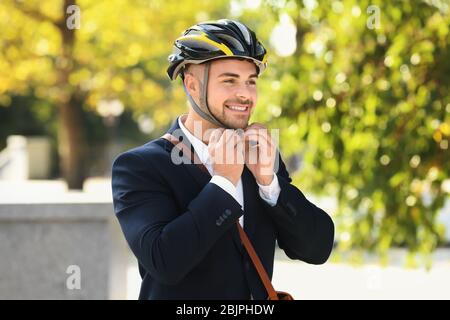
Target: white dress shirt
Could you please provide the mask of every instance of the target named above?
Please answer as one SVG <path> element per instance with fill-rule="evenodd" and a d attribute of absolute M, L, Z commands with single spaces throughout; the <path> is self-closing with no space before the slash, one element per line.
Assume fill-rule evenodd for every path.
<path fill-rule="evenodd" d="M 179 117 L 178 120 L 179 125 L 182 131 L 193 147 L 200 160 L 205 166 L 212 177 L 210 182 L 215 184 L 231 195 L 240 205 L 242 209 L 245 213 L 244 206 L 244 196 L 243 192 L 242 179 L 240 178 L 236 186 L 229 180 L 219 175 L 214 175 L 212 165 L 210 162 L 208 147 L 203 141 L 193 135 L 184 125 L 181 119 L 186 117 Z M 278 179 L 276 174 L 274 174 L 274 178 L 270 184 L 266 186 L 258 184 L 260 197 L 273 207 L 276 204 L 281 190 L 279 184 Z M 243 216 L 238 220 L 243 228 Z"/>

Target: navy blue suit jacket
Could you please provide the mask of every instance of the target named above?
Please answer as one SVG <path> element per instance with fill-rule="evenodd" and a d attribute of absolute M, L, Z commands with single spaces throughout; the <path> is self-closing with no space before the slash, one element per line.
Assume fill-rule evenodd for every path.
<path fill-rule="evenodd" d="M 252 295 L 254 299 L 267 299 L 267 294 L 250 259 L 240 241 L 236 222 L 244 213 L 244 228 L 268 274 L 272 277 L 276 241 L 289 257 L 314 264 L 322 264 L 329 258 L 334 239 L 334 226 L 330 217 L 322 210 L 307 200 L 300 190 L 291 184 L 291 180 L 281 159 L 277 174 L 281 190 L 277 203 L 273 208 L 260 198 L 256 182 L 250 171 L 245 167 L 242 176 L 245 214 L 235 199 L 225 191 L 209 181 L 211 177 L 194 164 L 173 164 L 170 155 L 173 145 L 169 142 L 160 138 L 119 155 L 114 162 L 112 170 L 112 186 L 115 212 L 127 241 L 138 261 L 142 282 L 139 299 L 249 299 Z M 177 120 L 168 132 L 181 133 Z M 180 134 L 181 139 L 187 139 Z"/>

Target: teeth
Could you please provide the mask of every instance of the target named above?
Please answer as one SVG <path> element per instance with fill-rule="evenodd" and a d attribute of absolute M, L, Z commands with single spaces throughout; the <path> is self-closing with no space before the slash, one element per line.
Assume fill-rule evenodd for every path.
<path fill-rule="evenodd" d="M 228 106 L 230 109 L 240 111 L 244 111 L 248 108 L 247 107 L 233 106 Z"/>

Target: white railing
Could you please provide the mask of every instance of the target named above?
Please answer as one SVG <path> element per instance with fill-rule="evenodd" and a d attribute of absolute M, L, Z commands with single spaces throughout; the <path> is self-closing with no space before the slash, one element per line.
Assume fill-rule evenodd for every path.
<path fill-rule="evenodd" d="M 26 137 L 18 135 L 12 135 L 7 138 L 7 147 L 1 152 L 0 161 L 0 179 L 11 180 L 24 180 L 28 179 L 28 168 L 29 164 L 28 160 L 27 141 Z"/>
<path fill-rule="evenodd" d="M 2 175 L 4 174 L 2 174 L 8 165 L 10 161 L 9 153 L 7 148 L 3 149 L 5 150 L 0 151 L 0 178 Z"/>
<path fill-rule="evenodd" d="M 7 147 L 0 152 L 0 180 L 17 181 L 24 181 L 30 179 L 46 179 L 50 176 L 51 149 L 49 139 L 46 137 L 28 137 L 17 135 L 12 135 L 7 138 Z"/>

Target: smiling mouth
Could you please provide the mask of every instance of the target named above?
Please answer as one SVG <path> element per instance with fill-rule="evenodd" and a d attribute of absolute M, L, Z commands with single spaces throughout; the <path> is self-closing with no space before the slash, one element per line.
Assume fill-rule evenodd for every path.
<path fill-rule="evenodd" d="M 250 110 L 250 106 L 248 105 L 244 106 L 240 105 L 233 105 L 229 104 L 231 105 L 225 105 L 226 108 L 233 111 L 237 112 L 246 113 Z"/>

